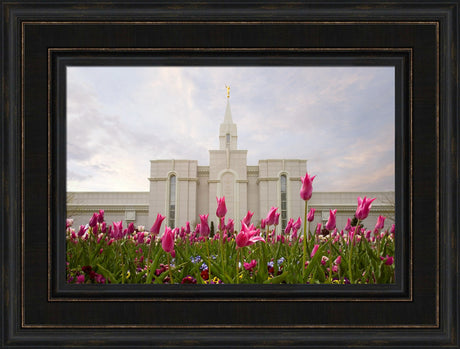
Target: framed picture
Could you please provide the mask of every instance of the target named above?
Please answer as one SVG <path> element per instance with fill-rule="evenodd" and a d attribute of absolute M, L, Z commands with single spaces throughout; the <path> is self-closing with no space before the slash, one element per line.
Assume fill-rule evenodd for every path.
<path fill-rule="evenodd" d="M 181 347 L 256 346 L 279 347 L 382 347 L 458 347 L 457 269 L 458 265 L 458 158 L 457 69 L 458 1 L 435 4 L 398 2 L 321 3 L 306 2 L 283 4 L 268 1 L 256 4 L 155 2 L 29 3 L 11 1 L 3 5 L 3 65 L 2 174 L 3 178 L 2 197 L 2 302 L 2 343 L 3 347 L 38 346 Z M 220 285 L 151 284 L 71 284 L 67 280 L 66 255 L 67 177 L 70 139 L 68 105 L 69 78 L 71 69 L 95 66 L 103 68 L 130 67 L 235 67 L 301 68 L 306 67 L 390 67 L 394 74 L 394 205 L 396 226 L 395 247 L 395 282 L 382 284 L 268 284 L 242 285 L 233 283 Z M 135 221 L 140 215 L 134 208 L 126 208 L 124 219 Z M 377 117 L 367 121 L 379 128 Z M 366 139 L 366 134 L 353 134 L 349 136 Z M 86 127 L 91 128 L 93 120 L 88 118 Z M 77 109 L 84 107 L 87 94 Z"/>

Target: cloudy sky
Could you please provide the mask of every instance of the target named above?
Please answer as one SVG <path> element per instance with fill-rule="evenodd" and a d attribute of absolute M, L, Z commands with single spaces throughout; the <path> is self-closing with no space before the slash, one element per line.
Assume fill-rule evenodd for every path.
<path fill-rule="evenodd" d="M 67 191 L 149 191 L 149 161 L 155 159 L 196 159 L 200 165 L 209 165 L 209 149 L 218 149 L 219 124 L 223 121 L 227 101 L 225 85 L 230 85 L 230 100 L 233 119 L 238 128 L 238 148 L 248 150 L 248 165 L 257 165 L 258 159 L 291 158 L 307 159 L 308 173 L 318 175 L 314 182 L 314 191 L 377 191 L 394 190 L 394 67 L 67 67 Z"/>

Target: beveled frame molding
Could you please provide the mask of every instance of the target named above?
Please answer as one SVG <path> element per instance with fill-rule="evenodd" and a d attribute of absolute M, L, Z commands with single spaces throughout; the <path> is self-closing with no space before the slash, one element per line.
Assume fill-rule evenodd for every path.
<path fill-rule="evenodd" d="M 244 54 L 267 52 L 287 53 L 291 52 L 307 54 L 312 53 L 343 53 L 370 52 L 374 54 L 383 53 L 393 53 L 406 54 L 409 58 L 407 62 L 407 68 L 409 77 L 408 86 L 408 113 L 407 117 L 409 121 L 409 138 L 410 160 L 409 169 L 412 171 L 412 132 L 412 97 L 413 83 L 412 79 L 413 61 L 413 48 L 294 48 L 202 48 L 182 48 L 115 48 L 111 49 L 103 48 L 48 48 L 48 119 L 51 120 L 51 106 L 55 97 L 51 90 L 51 82 L 57 78 L 52 76 L 52 60 L 53 54 L 68 53 L 82 53 L 87 54 L 104 52 L 109 53 L 146 52 L 150 53 L 181 52 L 198 52 L 204 54 L 211 52 L 223 53 L 228 52 Z M 205 297 L 199 298 L 187 297 L 173 298 L 169 297 L 152 299 L 125 297 L 120 298 L 112 297 L 103 298 L 97 297 L 71 297 L 60 295 L 54 298 L 51 291 L 52 287 L 51 281 L 52 277 L 51 273 L 52 259 L 52 245 L 48 244 L 48 263 L 48 301 L 53 302 L 69 301 L 84 302 L 102 301 L 119 302 L 125 301 L 132 302 L 138 301 L 145 302 L 157 301 L 166 302 L 198 301 L 217 302 L 225 301 L 232 302 L 262 302 L 273 301 L 273 297 L 251 297 L 225 298 Z M 341 302 L 345 301 L 360 302 L 378 301 L 391 302 L 409 302 L 413 301 L 412 277 L 413 262 L 412 257 L 413 253 L 412 218 L 412 179 L 409 175 L 409 238 L 409 250 L 408 265 L 409 269 L 408 290 L 407 296 L 382 298 L 362 297 L 313 297 L 307 295 L 303 297 L 275 299 L 282 302 Z M 51 189 L 51 176 L 49 176 L 49 199 L 52 200 Z M 48 143 L 49 158 L 51 158 L 52 143 Z M 51 225 L 48 231 L 48 240 L 51 244 Z M 435 25 L 438 33 L 438 22 L 429 22 L 428 25 Z M 51 210 L 50 200 L 47 208 Z M 51 174 L 51 167 L 48 168 L 49 174 Z M 381 292 L 377 288 L 374 292 Z M 51 127 L 49 122 L 50 131 Z"/>
<path fill-rule="evenodd" d="M 172 20 L 172 9 L 160 4 L 158 18 L 167 13 L 166 20 L 145 20 L 153 12 L 132 12 L 132 20 L 119 20 L 124 16 L 111 11 L 111 7 L 119 9 L 122 1 L 111 4 L 99 2 L 100 7 L 89 4 L 78 8 L 63 4 L 61 13 L 46 17 L 45 11 L 34 13 L 36 6 L 12 1 L 3 6 L 6 32 L 11 38 L 5 46 L 7 54 L 2 68 L 7 77 L 3 80 L 4 98 L 9 103 L 2 107 L 8 116 L 1 126 L 19 130 L 17 143 L 14 132 L 5 132 L 7 147 L 1 158 L 7 169 L 1 173 L 12 185 L 4 183 L 2 190 L 6 193 L 2 214 L 6 219 L 3 230 L 10 232 L 15 223 L 20 223 L 20 239 L 4 235 L 6 271 L 2 294 L 6 323 L 3 328 L 2 344 L 12 346 L 50 343 L 84 345 L 124 345 L 130 342 L 151 345 L 154 337 L 157 345 L 206 346 L 222 343 L 248 346 L 257 343 L 270 343 L 277 347 L 298 345 L 316 346 L 320 345 L 375 346 L 458 346 L 458 304 L 455 300 L 455 291 L 458 286 L 458 276 L 452 273 L 458 266 L 458 241 L 454 235 L 458 230 L 458 199 L 452 198 L 452 192 L 458 194 L 458 160 L 455 156 L 458 146 L 458 120 L 450 119 L 457 110 L 457 61 L 458 1 L 448 1 L 439 5 L 426 6 L 399 2 L 387 4 L 332 5 L 326 0 L 324 7 L 308 2 L 282 5 L 266 2 L 261 6 L 249 5 L 249 15 L 240 7 L 241 20 L 236 19 L 233 13 L 228 21 L 208 2 L 194 6 L 180 5 L 176 8 L 182 10 L 179 20 Z M 435 165 L 436 247 L 435 260 L 436 266 L 436 312 L 433 323 L 416 325 L 396 323 L 380 325 L 283 323 L 275 325 L 262 322 L 241 324 L 229 323 L 136 324 L 98 323 L 73 324 L 28 322 L 32 317 L 24 310 L 31 305 L 25 301 L 24 270 L 26 262 L 25 247 L 25 223 L 24 208 L 27 204 L 25 194 L 26 143 L 24 82 L 26 53 L 21 51 L 19 63 L 14 62 L 20 47 L 24 49 L 26 25 L 107 25 L 114 23 L 125 26 L 152 24 L 160 26 L 173 25 L 197 25 L 201 23 L 212 26 L 226 24 L 231 26 L 298 25 L 309 23 L 322 23 L 326 26 L 347 25 L 425 25 L 435 26 L 437 41 L 436 66 Z M 240 310 L 239 302 L 251 307 L 254 300 L 262 305 L 280 302 L 287 305 L 293 302 L 304 308 L 308 304 L 340 304 L 347 302 L 362 305 L 368 302 L 377 305 L 382 301 L 388 307 L 398 307 L 413 301 L 413 282 L 415 263 L 412 231 L 414 205 L 414 158 L 412 145 L 408 150 L 410 160 L 409 173 L 410 211 L 408 224 L 410 228 L 410 294 L 410 298 L 345 298 L 281 299 L 252 298 L 246 299 L 228 299 Z M 83 307 L 89 302 L 98 307 L 111 302 L 127 302 L 135 308 L 139 301 L 147 306 L 152 302 L 126 296 L 118 299 L 101 297 L 87 297 L 88 293 L 73 297 L 56 297 L 49 281 L 53 256 L 51 227 L 47 230 L 48 240 L 48 301 L 50 306 L 65 307 L 75 304 Z M 48 151 L 46 155 L 48 171 L 48 222 L 54 221 L 49 206 L 53 199 L 53 144 L 50 140 L 55 130 L 48 117 Z M 158 305 L 161 309 L 182 301 L 190 305 L 209 302 L 225 308 L 226 299 L 204 298 L 174 298 L 163 297 Z M 291 20 L 267 20 L 262 11 L 280 10 L 269 13 L 276 18 L 281 18 L 290 7 L 302 9 Z M 163 47 L 158 50 L 179 51 L 185 49 L 196 53 L 203 49 L 216 52 L 225 51 L 223 47 Z M 410 145 L 414 140 L 412 117 L 412 85 L 410 92 Z M 96 334 L 96 343 L 81 337 L 76 339 L 74 334 Z M 343 8 L 353 9 L 342 13 L 325 11 L 328 7 Z M 192 333 L 188 329 L 208 329 L 206 335 Z M 201 6 L 210 9 L 201 11 L 201 17 L 191 20 Z M 15 240 L 19 243 L 21 254 L 15 258 Z M 82 22 L 80 13 L 90 13 L 89 19 Z M 19 282 L 14 282 L 15 273 L 19 268 L 21 276 Z M 447 262 L 454 262 L 454 266 L 440 272 Z M 324 47 L 310 47 L 311 51 L 322 52 Z M 117 51 L 113 47 L 100 48 L 104 52 Z M 19 122 L 14 122 L 16 107 L 19 112 Z M 328 336 L 327 329 L 334 329 L 334 338 Z M 99 17 L 101 13 L 112 14 L 111 18 Z M 56 52 L 67 48 L 49 46 Z M 297 48 L 279 48 L 296 53 Z M 298 20 L 310 16 L 319 20 Z M 14 181 L 15 173 L 20 174 L 20 181 Z M 356 48 L 343 48 L 343 54 L 348 50 L 361 50 Z M 13 265 L 15 260 L 21 263 L 18 268 Z M 129 331 L 137 329 L 149 329 L 149 331 Z M 254 52 L 264 49 L 254 46 Z M 120 48 L 120 53 L 132 48 Z M 410 81 L 413 79 L 411 62 Z M 452 75 L 448 69 L 455 68 Z M 65 331 L 50 331 L 58 328 Z M 49 82 L 48 91 L 53 90 Z M 105 331 L 93 332 L 97 328 Z M 295 332 L 296 328 L 306 331 Z M 67 20 L 59 20 L 60 15 Z"/>

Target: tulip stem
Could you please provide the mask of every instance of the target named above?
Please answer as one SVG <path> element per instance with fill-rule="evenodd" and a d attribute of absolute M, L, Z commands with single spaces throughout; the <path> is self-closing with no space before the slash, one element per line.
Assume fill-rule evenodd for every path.
<path fill-rule="evenodd" d="M 239 284 L 239 249 L 237 249 L 236 254 L 236 284 Z"/>
<path fill-rule="evenodd" d="M 209 263 L 208 268 L 209 276 L 209 280 L 211 280 L 211 257 L 209 251 L 208 242 L 208 238 L 207 236 L 205 242 L 208 258 Z"/>
<path fill-rule="evenodd" d="M 354 241 L 355 236 L 358 232 L 360 220 L 358 219 L 355 227 L 355 231 L 351 240 L 350 242 L 350 236 L 349 238 L 350 233 L 350 231 L 348 237 L 348 241 L 350 245 L 349 254 L 349 259 L 348 263 L 349 271 L 350 283 L 353 284 L 354 282 L 352 271 L 352 253 Z"/>
<path fill-rule="evenodd" d="M 330 250 L 329 259 L 329 283 L 332 283 L 332 271 L 333 273 L 332 267 L 333 269 L 332 260 L 332 245 L 331 234 L 329 234 L 329 246 Z"/>
<path fill-rule="evenodd" d="M 170 262 L 170 255 L 171 254 L 167 253 L 167 257 L 168 267 L 170 278 L 170 284 L 173 284 L 173 278 Z"/>
<path fill-rule="evenodd" d="M 306 200 L 305 203 L 305 211 L 304 220 L 303 239 L 303 256 L 302 273 L 303 281 L 305 281 L 305 266 L 307 255 L 307 251 L 309 255 L 310 253 L 307 247 L 307 231 L 306 233 L 307 227 L 307 220 L 308 204 L 308 200 Z"/>
<path fill-rule="evenodd" d="M 124 257 L 122 249 L 122 247 L 121 243 L 118 244 L 120 256 L 121 257 L 122 271 L 122 284 L 126 283 L 125 282 L 125 272 Z"/>

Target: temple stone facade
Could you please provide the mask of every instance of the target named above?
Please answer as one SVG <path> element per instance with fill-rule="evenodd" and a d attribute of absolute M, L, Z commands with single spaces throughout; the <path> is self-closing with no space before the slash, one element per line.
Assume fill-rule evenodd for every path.
<path fill-rule="evenodd" d="M 307 160 L 301 159 L 274 159 L 260 160 L 257 166 L 247 166 L 247 150 L 238 149 L 237 125 L 233 122 L 229 99 L 227 103 L 224 119 L 219 129 L 219 149 L 209 151 L 209 166 L 199 166 L 197 160 L 151 160 L 149 207 L 149 220 L 153 221 L 158 213 L 166 215 L 169 227 L 184 226 L 187 221 L 193 224 L 199 223 L 199 214 L 210 214 L 209 218 L 217 225 L 217 217 L 213 215 L 217 207 L 216 197 L 225 196 L 227 209 L 227 218 L 233 218 L 238 229 L 239 222 L 249 210 L 254 213 L 253 222 L 259 221 L 273 205 L 282 208 L 283 222 L 289 217 L 302 215 L 303 206 L 298 194 L 301 186 L 301 176 L 305 175 Z"/>
<path fill-rule="evenodd" d="M 255 213 L 252 220 L 256 225 L 264 218 L 272 206 L 278 207 L 281 214 L 278 232 L 286 225 L 288 218 L 304 217 L 304 202 L 300 199 L 301 177 L 307 172 L 307 159 L 271 159 L 259 160 L 257 166 L 247 166 L 247 150 L 238 149 L 237 125 L 233 121 L 228 95 L 224 119 L 219 128 L 219 149 L 209 151 L 209 166 L 200 166 L 197 160 L 151 160 L 150 175 L 148 179 L 150 183 L 150 191 L 145 193 L 70 193 L 67 205 L 68 215 L 74 218 L 76 224 L 86 224 L 93 213 L 100 209 L 105 209 L 107 222 L 121 220 L 150 228 L 158 213 L 165 215 L 168 226 L 173 227 L 185 226 L 187 220 L 193 225 L 200 222 L 199 214 L 209 214 L 209 221 L 218 227 L 218 221 L 215 214 L 217 206 L 216 197 L 226 196 L 227 217 L 235 220 L 235 229 L 239 229 L 241 220 L 249 210 Z M 339 227 L 345 225 L 347 218 L 353 216 L 357 203 L 357 196 L 377 197 L 367 223 L 373 228 L 379 214 L 387 216 L 387 225 L 391 224 L 394 217 L 394 192 L 354 193 L 328 193 L 314 192 L 308 206 L 317 208 L 314 224 L 327 220 L 330 209 L 337 209 L 337 223 Z"/>

